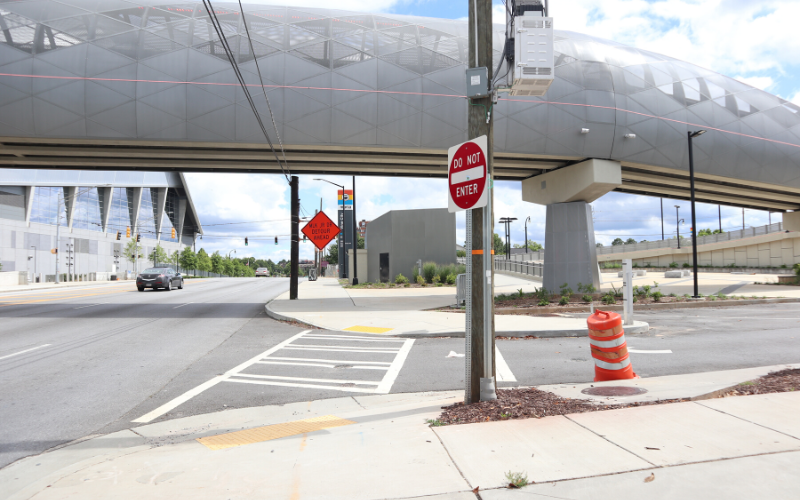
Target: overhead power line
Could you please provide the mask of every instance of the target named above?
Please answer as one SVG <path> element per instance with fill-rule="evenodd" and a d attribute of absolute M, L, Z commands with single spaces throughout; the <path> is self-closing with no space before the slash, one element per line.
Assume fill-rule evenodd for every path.
<path fill-rule="evenodd" d="M 288 168 L 288 164 L 284 165 L 278 155 L 263 123 L 250 93 L 248 87 L 240 70 L 234 54 L 223 31 L 222 26 L 214 10 L 210 0 L 203 0 L 203 4 L 207 11 L 210 20 L 220 41 L 220 44 L 228 57 L 236 77 L 252 110 L 262 132 L 268 143 L 273 154 L 287 181 L 290 182 Z"/>

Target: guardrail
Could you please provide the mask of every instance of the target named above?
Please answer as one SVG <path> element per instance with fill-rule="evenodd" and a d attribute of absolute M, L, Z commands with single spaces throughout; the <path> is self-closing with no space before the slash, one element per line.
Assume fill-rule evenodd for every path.
<path fill-rule="evenodd" d="M 739 230 L 705 236 L 701 236 L 697 238 L 698 247 L 702 245 L 734 240 L 774 233 L 785 232 L 781 222 L 769 225 L 746 228 L 743 230 Z M 668 240 L 662 240 L 597 248 L 597 255 L 603 255 L 664 248 L 678 248 L 678 239 L 670 239 Z M 691 247 L 692 243 L 691 236 L 680 239 L 681 247 Z"/>
<path fill-rule="evenodd" d="M 502 271 L 513 272 L 539 278 L 543 278 L 543 263 L 526 262 L 500 259 L 495 259 L 494 263 L 496 271 Z"/>

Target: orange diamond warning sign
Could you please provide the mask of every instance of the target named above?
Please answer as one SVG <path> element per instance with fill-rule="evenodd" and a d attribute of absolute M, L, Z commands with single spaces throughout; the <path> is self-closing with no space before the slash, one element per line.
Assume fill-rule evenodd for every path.
<path fill-rule="evenodd" d="M 337 236 L 340 231 L 339 227 L 323 212 L 318 212 L 302 229 L 302 233 L 306 235 L 315 245 L 320 251 Z"/>

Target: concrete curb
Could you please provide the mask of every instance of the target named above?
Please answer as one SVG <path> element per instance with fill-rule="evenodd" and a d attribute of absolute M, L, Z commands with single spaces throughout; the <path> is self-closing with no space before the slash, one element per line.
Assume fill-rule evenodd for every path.
<path fill-rule="evenodd" d="M 585 327 L 581 329 L 563 330 L 542 330 L 516 331 L 508 332 L 500 331 L 496 332 L 496 336 L 517 337 L 523 337 L 531 335 L 541 338 L 576 337 L 583 337 L 588 336 L 588 331 Z M 414 332 L 391 335 L 383 335 L 387 337 L 423 339 L 421 338 L 465 338 L 465 331 L 450 331 L 444 332 L 418 333 Z M 287 321 L 306 324 L 318 328 L 330 331 L 344 331 L 332 329 L 316 324 L 286 316 L 273 310 L 270 305 L 274 298 L 265 304 L 265 312 L 271 318 L 280 321 Z M 646 333 L 649 329 L 649 324 L 642 322 L 636 322 L 641 324 L 625 328 L 625 332 L 628 334 Z"/>
<path fill-rule="evenodd" d="M 789 303 L 800 302 L 800 298 L 771 298 L 769 299 L 716 300 L 712 301 L 705 300 L 693 302 L 661 303 L 634 305 L 634 312 L 638 311 L 672 309 L 682 309 L 716 307 L 730 307 L 744 305 L 771 304 L 772 303 Z M 496 309 L 494 314 L 501 315 L 528 315 L 528 313 L 535 312 L 536 313 L 531 315 L 562 313 L 589 313 L 589 306 L 557 306 L 531 309 Z M 596 305 L 594 309 L 600 309 L 608 311 L 612 311 L 621 312 L 623 308 L 621 304 L 613 305 Z"/>

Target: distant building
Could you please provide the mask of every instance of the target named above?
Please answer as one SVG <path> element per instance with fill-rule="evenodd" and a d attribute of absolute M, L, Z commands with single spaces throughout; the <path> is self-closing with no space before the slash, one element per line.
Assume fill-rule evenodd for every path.
<path fill-rule="evenodd" d="M 55 281 L 56 256 L 52 251 L 58 248 L 59 272 L 87 279 L 89 274 L 133 271 L 136 267 L 124 257 L 123 249 L 139 233 L 142 252 L 138 262 L 139 270 L 152 264 L 147 257 L 158 244 L 169 254 L 193 244 L 195 237 L 203 231 L 182 173 L 13 169 L 4 169 L 0 178 L 0 262 L 3 272 L 27 272 L 29 281 Z M 60 226 L 56 242 L 56 225 Z"/>
<path fill-rule="evenodd" d="M 456 229 L 455 214 L 443 209 L 398 210 L 387 212 L 369 223 L 370 230 L 366 242 L 368 265 L 367 282 L 386 282 L 394 280 L 397 274 L 402 274 L 407 277 L 411 277 L 419 259 L 423 262 L 433 261 L 439 264 L 456 264 L 456 253 L 453 243 L 456 239 Z"/>
<path fill-rule="evenodd" d="M 363 238 L 366 238 L 366 232 L 369 221 L 363 220 L 361 220 L 358 224 L 359 235 Z"/>

